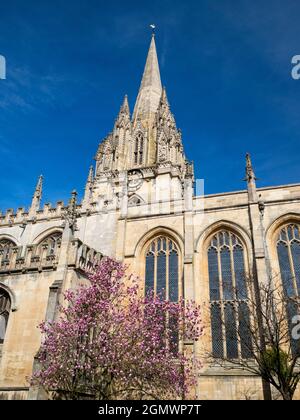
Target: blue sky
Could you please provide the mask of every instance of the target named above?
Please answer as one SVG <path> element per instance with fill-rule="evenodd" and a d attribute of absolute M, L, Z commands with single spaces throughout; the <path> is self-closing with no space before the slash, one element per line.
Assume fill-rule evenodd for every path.
<path fill-rule="evenodd" d="M 158 26 L 156 39 L 162 77 L 177 124 L 182 130 L 186 155 L 195 162 L 196 177 L 205 179 L 206 194 L 243 189 L 245 185 L 243 181 L 246 151 L 251 153 L 260 186 L 275 185 L 300 182 L 299 164 L 300 158 L 300 81 L 291 79 L 291 57 L 300 53 L 300 0 L 194 0 L 108 1 L 100 0 L 43 0 L 12 0 L 1 5 L 0 26 L 0 53 L 7 59 L 7 80 L 0 80 L 0 131 L 1 187 L 0 209 L 28 206 L 39 174 L 43 174 L 45 178 L 43 202 L 54 202 L 61 199 L 67 200 L 73 187 L 82 194 L 88 171 L 100 141 L 111 129 L 125 93 L 129 95 L 131 110 L 136 98 L 150 40 L 149 24 L 153 22 Z"/>

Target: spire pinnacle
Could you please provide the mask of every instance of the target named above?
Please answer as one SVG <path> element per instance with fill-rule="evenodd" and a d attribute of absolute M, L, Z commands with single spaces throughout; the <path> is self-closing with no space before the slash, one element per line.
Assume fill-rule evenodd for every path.
<path fill-rule="evenodd" d="M 160 104 L 161 103 L 165 104 L 169 106 L 168 98 L 167 97 L 166 87 L 164 85 L 162 92 L 160 100 Z"/>
<path fill-rule="evenodd" d="M 30 213 L 33 213 L 39 210 L 42 197 L 43 178 L 42 174 L 41 176 L 40 174 L 34 193 L 30 209 Z"/>
<path fill-rule="evenodd" d="M 83 197 L 83 202 L 87 207 L 89 204 L 91 199 L 92 193 L 92 188 L 94 180 L 94 169 L 93 165 L 91 165 L 89 171 L 87 180 L 85 188 L 84 199 Z"/>
<path fill-rule="evenodd" d="M 89 171 L 88 179 L 87 180 L 87 184 L 89 184 L 93 182 L 94 173 L 94 169 L 93 165 L 91 165 Z"/>
<path fill-rule="evenodd" d="M 139 117 L 143 120 L 148 120 L 152 117 L 153 118 L 158 107 L 162 92 L 162 87 L 159 66 L 156 47 L 154 34 L 152 34 L 151 42 L 142 79 L 139 92 L 135 106 L 134 111 L 133 117 L 134 123 Z"/>
<path fill-rule="evenodd" d="M 258 179 L 256 178 L 252 164 L 251 157 L 249 153 L 247 153 L 246 156 L 246 181 L 249 182 L 252 180 L 256 181 L 254 180 Z"/>
<path fill-rule="evenodd" d="M 65 225 L 66 227 L 68 223 L 68 226 L 71 230 L 74 235 L 74 232 L 78 230 L 77 225 L 77 219 L 78 215 L 77 208 L 77 195 L 78 195 L 76 190 L 73 190 L 71 194 L 71 198 L 70 198 L 68 206 L 66 209 L 64 216 L 65 221 Z"/>
<path fill-rule="evenodd" d="M 252 164 L 251 158 L 249 153 L 247 153 L 246 156 L 246 176 L 245 181 L 247 181 L 247 185 L 249 201 L 252 202 L 256 202 L 257 200 L 257 195 L 256 182 L 257 178 L 256 178 Z"/>
<path fill-rule="evenodd" d="M 130 112 L 128 100 L 128 98 L 127 93 L 124 97 L 123 103 L 120 110 L 120 113 L 125 113 L 129 114 Z"/>
<path fill-rule="evenodd" d="M 123 126 L 128 124 L 130 121 L 130 112 L 128 100 L 128 96 L 126 94 L 125 96 L 118 115 L 115 121 L 115 125 L 114 128 L 120 128 L 123 124 Z"/>

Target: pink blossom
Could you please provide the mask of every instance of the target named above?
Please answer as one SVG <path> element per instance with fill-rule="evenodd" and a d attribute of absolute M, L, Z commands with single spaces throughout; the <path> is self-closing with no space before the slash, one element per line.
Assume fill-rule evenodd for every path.
<path fill-rule="evenodd" d="M 152 399 L 179 398 L 187 395 L 191 387 L 195 384 L 197 367 L 194 358 L 184 351 L 183 340 L 197 341 L 202 334 L 200 308 L 193 302 L 187 302 L 182 299 L 177 303 L 162 300 L 151 292 L 145 297 L 142 291 L 142 283 L 137 277 L 125 275 L 126 267 L 112 259 L 106 258 L 101 261 L 95 274 L 89 276 L 90 284 L 65 293 L 65 303 L 60 309 L 60 316 L 57 321 L 50 323 L 43 323 L 39 326 L 44 337 L 38 357 L 41 369 L 33 375 L 32 383 L 43 386 L 54 397 L 73 399 L 83 398 L 102 399 Z"/>

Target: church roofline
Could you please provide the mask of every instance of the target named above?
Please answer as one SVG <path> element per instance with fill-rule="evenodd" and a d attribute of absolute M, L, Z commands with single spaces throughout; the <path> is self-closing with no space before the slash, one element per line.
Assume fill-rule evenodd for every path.
<path fill-rule="evenodd" d="M 263 191 L 281 189 L 296 187 L 300 187 L 300 183 L 294 183 L 292 184 L 285 184 L 274 186 L 270 186 L 257 188 L 257 191 Z M 210 198 L 223 196 L 234 195 L 242 194 L 247 193 L 247 192 L 246 188 L 242 190 L 237 190 L 229 192 L 206 194 L 205 193 L 204 198 Z M 195 199 L 203 198 L 203 197 L 198 195 L 193 198 Z"/>

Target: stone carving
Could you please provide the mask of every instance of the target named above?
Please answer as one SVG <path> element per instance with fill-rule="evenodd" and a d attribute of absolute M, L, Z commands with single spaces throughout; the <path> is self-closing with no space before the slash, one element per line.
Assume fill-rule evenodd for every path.
<path fill-rule="evenodd" d="M 72 191 L 72 195 L 67 208 L 65 211 L 64 216 L 64 227 L 67 221 L 68 224 L 72 232 L 78 231 L 77 222 L 77 216 L 78 218 L 79 214 L 77 211 L 77 193 L 74 189 L 74 191 Z"/>
<path fill-rule="evenodd" d="M 142 186 L 143 182 L 143 176 L 141 171 L 137 170 L 132 170 L 128 172 L 128 191 L 130 192 L 134 192 L 138 190 Z"/>
<path fill-rule="evenodd" d="M 145 202 L 137 195 L 135 195 L 131 197 L 128 202 L 128 207 L 134 207 L 139 206 Z"/>

